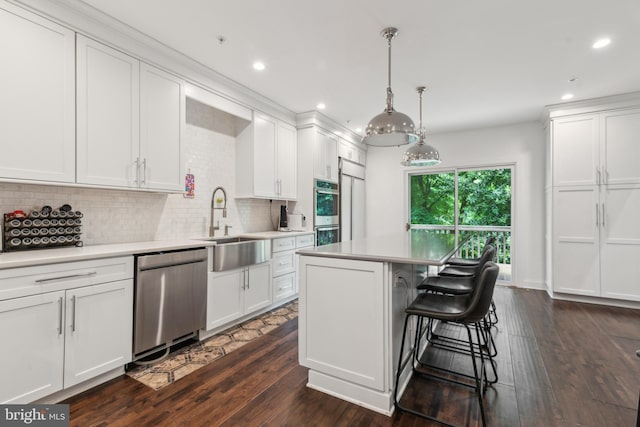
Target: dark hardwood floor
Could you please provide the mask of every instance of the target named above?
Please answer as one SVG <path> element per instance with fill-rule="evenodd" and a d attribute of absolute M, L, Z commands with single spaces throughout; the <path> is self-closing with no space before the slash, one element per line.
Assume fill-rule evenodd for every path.
<path fill-rule="evenodd" d="M 495 299 L 500 317 L 496 334 L 498 350 L 499 382 L 487 391 L 485 398 L 489 426 L 635 426 L 640 387 L 640 360 L 634 354 L 640 347 L 640 310 L 635 310 L 551 300 L 544 292 L 501 287 L 496 287 Z M 292 320 L 277 329 L 157 392 L 124 375 L 64 402 L 70 404 L 71 425 L 78 426 L 420 426 L 437 425 L 408 414 L 396 414 L 391 418 L 306 388 L 307 370 L 299 366 L 297 360 L 297 320 Z M 411 382 L 402 402 L 418 406 L 457 425 L 479 426 L 479 411 L 475 396 L 465 389 L 415 377 Z M 439 350 L 430 352 L 429 358 L 457 369 L 471 369 L 468 357 Z"/>

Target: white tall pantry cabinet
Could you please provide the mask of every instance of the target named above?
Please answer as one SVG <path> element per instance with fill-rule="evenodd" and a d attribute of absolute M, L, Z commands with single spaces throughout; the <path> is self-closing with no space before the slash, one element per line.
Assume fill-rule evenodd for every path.
<path fill-rule="evenodd" d="M 551 114 L 551 162 L 552 178 L 551 235 L 551 279 L 554 292 L 627 300 L 640 301 L 640 108 L 614 104 L 615 108 L 608 106 L 581 107 L 574 110 L 567 108 Z"/>

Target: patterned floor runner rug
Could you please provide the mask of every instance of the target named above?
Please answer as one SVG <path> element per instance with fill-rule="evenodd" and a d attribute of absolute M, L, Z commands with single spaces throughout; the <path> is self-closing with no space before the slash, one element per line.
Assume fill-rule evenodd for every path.
<path fill-rule="evenodd" d="M 296 300 L 273 310 L 248 320 L 205 340 L 187 346 L 170 353 L 168 357 L 152 365 L 138 366 L 128 371 L 126 375 L 154 389 L 158 390 L 172 383 L 206 365 L 241 347 L 255 339 L 275 329 L 279 326 L 298 316 L 298 301 Z"/>

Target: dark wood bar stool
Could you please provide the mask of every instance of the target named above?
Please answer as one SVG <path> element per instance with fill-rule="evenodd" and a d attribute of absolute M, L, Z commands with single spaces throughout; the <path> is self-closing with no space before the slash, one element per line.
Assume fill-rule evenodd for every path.
<path fill-rule="evenodd" d="M 398 392 L 400 376 L 406 363 L 411 363 L 414 374 L 449 382 L 474 389 L 478 398 L 482 422 L 486 426 L 486 421 L 483 396 L 489 382 L 486 377 L 486 371 L 485 360 L 489 359 L 481 344 L 483 341 L 481 331 L 483 327 L 481 323 L 488 312 L 499 270 L 497 265 L 492 262 L 487 262 L 478 277 L 472 293 L 464 295 L 452 295 L 425 293 L 420 293 L 416 298 L 405 310 L 405 320 L 394 390 L 394 404 L 398 410 L 406 412 L 447 425 L 444 421 L 410 408 L 402 406 L 398 400 Z M 465 328 L 467 333 L 468 353 L 471 358 L 474 376 L 470 377 L 464 374 L 439 367 L 425 364 L 420 361 L 418 353 L 420 346 L 422 329 L 420 325 L 425 320 L 437 320 L 460 324 Z M 418 327 L 413 347 L 407 361 L 403 363 L 404 346 L 409 323 L 412 317 L 417 317 Z M 442 372 L 443 376 L 433 374 L 424 370 L 425 368 Z M 471 328 L 475 329 L 476 340 L 478 345 L 474 345 L 474 339 Z M 472 379 L 472 384 L 462 381 Z M 460 379 L 450 378 L 451 374 Z M 476 363 L 479 357 L 481 366 Z"/>

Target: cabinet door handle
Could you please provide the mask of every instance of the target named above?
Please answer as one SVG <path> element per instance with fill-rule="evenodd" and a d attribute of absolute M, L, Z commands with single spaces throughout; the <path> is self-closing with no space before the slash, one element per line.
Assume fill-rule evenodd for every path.
<path fill-rule="evenodd" d="M 603 202 L 602 207 L 602 226 L 605 227 L 605 205 Z"/>
<path fill-rule="evenodd" d="M 59 309 L 59 320 L 58 331 L 59 335 L 62 335 L 63 331 L 62 322 L 63 324 L 63 299 L 61 296 L 58 301 Z"/>
<path fill-rule="evenodd" d="M 135 163 L 134 161 L 136 172 L 136 177 L 135 182 L 136 186 L 139 186 L 140 184 L 140 163 L 139 158 L 140 157 L 136 158 Z"/>
<path fill-rule="evenodd" d="M 246 289 L 250 289 L 250 273 L 247 269 L 246 272 Z"/>
<path fill-rule="evenodd" d="M 242 271 L 243 275 L 241 287 L 244 291 L 246 288 L 246 270 L 244 270 Z"/>
<path fill-rule="evenodd" d="M 599 208 L 598 203 L 595 204 L 596 222 L 596 227 L 598 227 L 600 222 L 599 215 Z"/>
<path fill-rule="evenodd" d="M 71 328 L 72 332 L 75 332 L 76 322 L 76 296 L 74 295 L 71 300 L 72 302 L 72 321 Z"/>
<path fill-rule="evenodd" d="M 35 280 L 36 283 L 42 283 L 56 280 L 69 279 L 75 278 L 92 276 L 97 274 L 97 272 L 90 272 L 86 273 L 78 274 L 48 278 Z"/>
<path fill-rule="evenodd" d="M 596 183 L 598 185 L 600 185 L 600 181 L 601 175 L 600 168 L 598 167 L 596 167 L 596 172 L 597 176 Z"/>
<path fill-rule="evenodd" d="M 142 162 L 142 164 L 143 172 L 142 170 L 140 185 L 142 185 L 146 184 L 146 158 L 144 158 Z"/>

